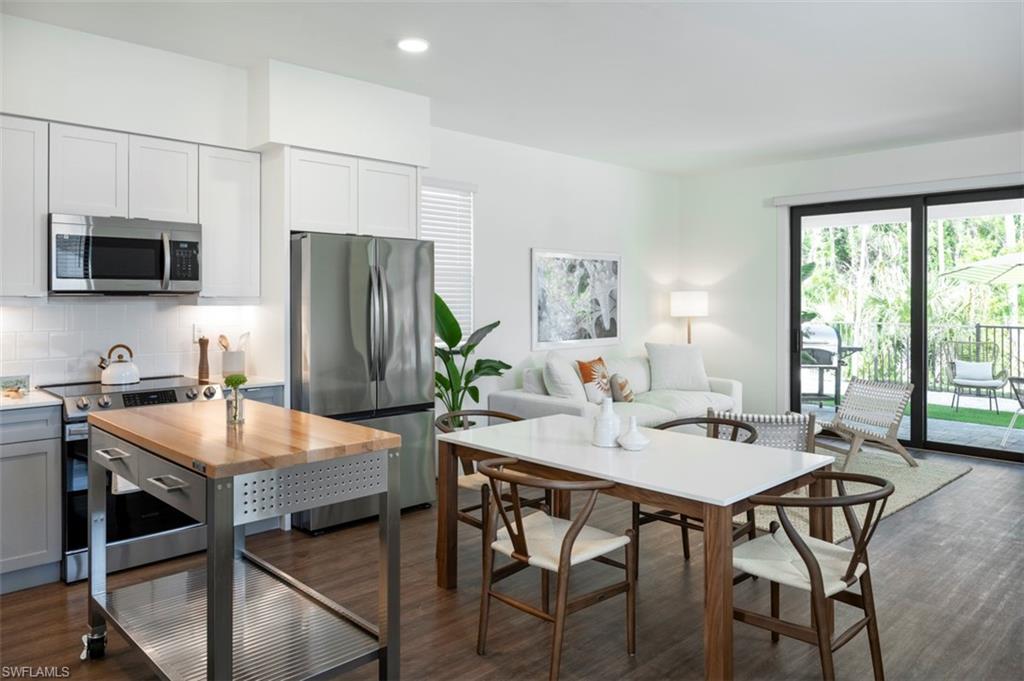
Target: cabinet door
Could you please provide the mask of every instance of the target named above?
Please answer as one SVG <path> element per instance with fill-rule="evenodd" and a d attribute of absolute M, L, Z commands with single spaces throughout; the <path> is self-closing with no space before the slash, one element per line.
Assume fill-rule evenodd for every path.
<path fill-rule="evenodd" d="M 0 572 L 6 572 L 58 561 L 61 555 L 60 438 L 0 445 Z"/>
<path fill-rule="evenodd" d="M 192 223 L 198 222 L 198 145 L 131 134 L 129 141 L 129 217 Z"/>
<path fill-rule="evenodd" d="M 200 171 L 200 222 L 203 227 L 202 284 L 202 297 L 257 297 L 260 293 L 260 154 L 202 146 L 199 150 Z"/>
<path fill-rule="evenodd" d="M 99 216 L 128 217 L 128 173 L 129 155 L 128 134 L 50 123 L 50 212 Z"/>
<path fill-rule="evenodd" d="M 417 171 L 415 167 L 392 163 L 359 159 L 359 190 L 358 195 L 359 233 L 376 236 L 410 238 L 417 238 L 416 216 L 417 212 Z"/>
<path fill-rule="evenodd" d="M 306 230 L 333 233 L 357 233 L 357 160 L 351 157 L 299 149 L 289 149 L 289 228 L 294 231 Z"/>
<path fill-rule="evenodd" d="M 0 115 L 0 296 L 43 296 L 47 290 L 47 146 L 48 124 L 44 122 Z"/>
<path fill-rule="evenodd" d="M 284 407 L 284 390 L 283 386 L 262 386 L 264 387 L 244 388 L 241 391 L 246 399 L 274 405 Z"/>

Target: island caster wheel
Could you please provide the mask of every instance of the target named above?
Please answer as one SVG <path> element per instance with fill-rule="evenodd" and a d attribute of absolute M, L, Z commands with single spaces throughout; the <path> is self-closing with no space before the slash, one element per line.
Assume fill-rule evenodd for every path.
<path fill-rule="evenodd" d="M 80 656 L 81 661 L 85 661 L 89 659 L 99 659 L 105 657 L 106 635 L 94 636 L 90 634 L 82 635 L 83 650 Z"/>

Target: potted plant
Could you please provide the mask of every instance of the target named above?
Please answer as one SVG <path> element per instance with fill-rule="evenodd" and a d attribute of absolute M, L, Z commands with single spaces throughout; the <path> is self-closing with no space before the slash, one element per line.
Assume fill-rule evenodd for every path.
<path fill-rule="evenodd" d="M 479 388 L 473 384 L 478 378 L 499 376 L 512 367 L 508 364 L 494 359 L 476 359 L 471 368 L 467 368 L 471 356 L 484 338 L 501 323 L 496 321 L 477 329 L 462 343 L 463 332 L 458 321 L 442 298 L 435 293 L 435 316 L 436 332 L 442 344 L 435 345 L 435 355 L 441 362 L 443 371 L 435 371 L 435 395 L 449 412 L 462 410 L 466 395 L 474 402 L 479 402 Z"/>
<path fill-rule="evenodd" d="M 244 423 L 244 408 L 243 397 L 239 390 L 241 386 L 247 382 L 247 377 L 243 374 L 232 374 L 224 378 L 224 385 L 231 390 L 231 396 L 227 401 L 227 419 L 229 424 L 239 424 Z"/>

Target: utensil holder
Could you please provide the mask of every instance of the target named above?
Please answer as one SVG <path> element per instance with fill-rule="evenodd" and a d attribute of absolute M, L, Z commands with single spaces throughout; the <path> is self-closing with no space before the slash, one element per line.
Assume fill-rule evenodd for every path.
<path fill-rule="evenodd" d="M 222 376 L 228 376 L 234 374 L 245 374 L 245 352 L 239 350 L 235 351 L 224 351 L 222 354 Z"/>

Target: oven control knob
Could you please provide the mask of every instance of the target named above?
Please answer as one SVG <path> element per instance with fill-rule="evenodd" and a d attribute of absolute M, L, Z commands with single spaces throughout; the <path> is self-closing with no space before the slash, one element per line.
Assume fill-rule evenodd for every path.
<path fill-rule="evenodd" d="M 195 400 L 198 395 L 198 390 L 194 387 L 186 390 L 185 395 L 188 400 Z"/>
<path fill-rule="evenodd" d="M 88 410 L 90 406 L 90 401 L 88 397 L 83 396 L 79 397 L 76 403 L 77 408 L 81 410 Z"/>
<path fill-rule="evenodd" d="M 211 385 L 204 388 L 203 393 L 204 397 L 208 399 L 212 399 L 216 394 L 216 387 Z"/>
<path fill-rule="evenodd" d="M 97 403 L 101 408 L 107 408 L 111 406 L 111 401 L 110 396 L 104 395 L 98 398 Z"/>

